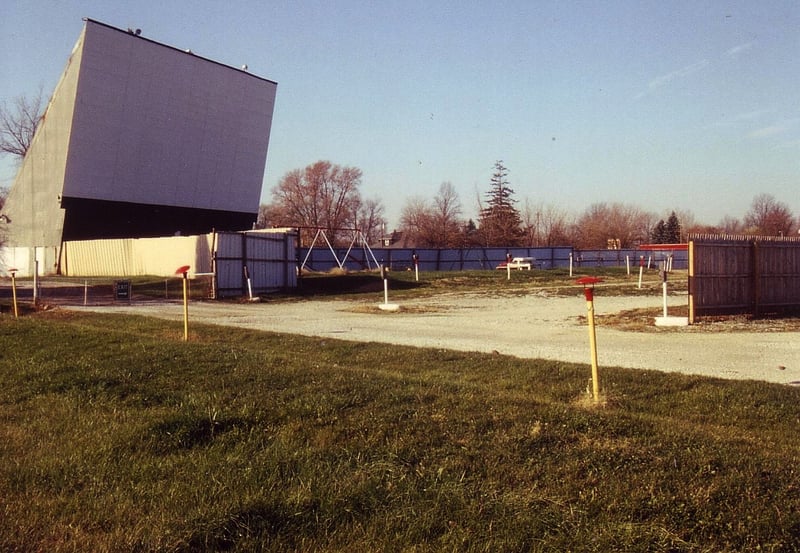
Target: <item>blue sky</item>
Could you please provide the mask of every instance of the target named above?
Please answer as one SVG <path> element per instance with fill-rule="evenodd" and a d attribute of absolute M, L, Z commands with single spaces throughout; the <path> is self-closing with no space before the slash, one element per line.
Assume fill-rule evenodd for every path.
<path fill-rule="evenodd" d="M 362 195 L 383 201 L 390 227 L 397 227 L 402 207 L 411 196 L 432 198 L 443 180 L 454 184 L 467 216 L 475 216 L 477 199 L 487 190 L 495 160 L 504 160 L 517 200 L 554 205 L 576 215 L 595 202 L 626 202 L 666 217 L 671 209 L 691 211 L 699 223 L 716 224 L 724 216 L 743 218 L 755 194 L 770 193 L 800 216 L 800 1 L 529 1 L 236 2 L 10 0 L 4 4 L 0 28 L 0 101 L 35 93 L 40 85 L 50 96 L 87 16 L 120 28 L 141 28 L 143 36 L 234 66 L 247 64 L 250 72 L 279 82 L 262 199 L 287 171 L 324 159 L 363 170 Z M 8 158 L 0 160 L 0 185 L 10 186 L 16 169 Z"/>

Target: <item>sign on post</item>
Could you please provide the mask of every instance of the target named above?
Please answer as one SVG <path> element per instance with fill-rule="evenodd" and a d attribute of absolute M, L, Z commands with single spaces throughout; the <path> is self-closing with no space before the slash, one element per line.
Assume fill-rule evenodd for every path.
<path fill-rule="evenodd" d="M 114 282 L 114 299 L 118 301 L 131 301 L 131 280 L 119 280 Z"/>

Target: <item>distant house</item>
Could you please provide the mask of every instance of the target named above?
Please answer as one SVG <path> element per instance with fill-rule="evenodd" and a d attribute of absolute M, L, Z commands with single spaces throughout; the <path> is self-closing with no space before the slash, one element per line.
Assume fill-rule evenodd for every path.
<path fill-rule="evenodd" d="M 390 234 L 382 236 L 379 243 L 374 246 L 380 248 L 387 248 L 404 249 L 416 247 L 412 240 L 409 239 L 408 234 L 402 231 L 393 230 Z"/>

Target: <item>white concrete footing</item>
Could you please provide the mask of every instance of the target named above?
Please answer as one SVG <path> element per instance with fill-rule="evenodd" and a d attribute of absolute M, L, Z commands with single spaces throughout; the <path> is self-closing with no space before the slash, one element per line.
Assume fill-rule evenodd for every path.
<path fill-rule="evenodd" d="M 688 326 L 688 317 L 668 316 L 663 316 L 661 317 L 655 317 L 655 326 Z"/>

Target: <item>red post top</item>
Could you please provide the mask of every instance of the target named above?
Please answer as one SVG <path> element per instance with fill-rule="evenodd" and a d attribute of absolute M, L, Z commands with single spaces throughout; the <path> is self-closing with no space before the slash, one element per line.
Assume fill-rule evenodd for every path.
<path fill-rule="evenodd" d="M 602 279 L 598 277 L 585 276 L 580 278 L 576 281 L 577 283 L 586 286 L 593 285 L 597 283 L 602 282 Z"/>
<path fill-rule="evenodd" d="M 176 275 L 183 275 L 185 278 L 190 268 L 189 264 L 178 268 L 175 272 Z"/>
<path fill-rule="evenodd" d="M 584 286 L 584 292 L 585 298 L 587 302 L 593 302 L 593 288 L 596 283 L 602 282 L 602 278 L 587 276 L 579 278 L 576 282 Z"/>

